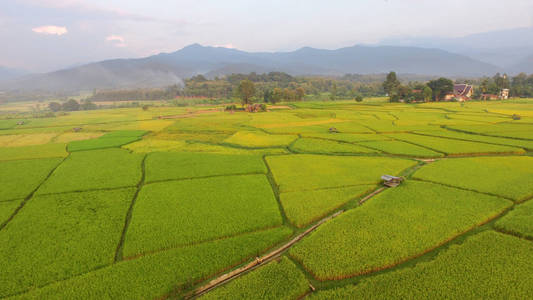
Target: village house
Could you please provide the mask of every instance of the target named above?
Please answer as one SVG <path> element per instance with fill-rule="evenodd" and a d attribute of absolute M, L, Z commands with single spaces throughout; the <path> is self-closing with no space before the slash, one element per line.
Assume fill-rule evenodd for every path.
<path fill-rule="evenodd" d="M 509 98 L 509 89 L 502 89 L 499 94 L 482 94 L 481 96 L 481 100 L 508 100 Z"/>
<path fill-rule="evenodd" d="M 455 84 L 454 87 L 453 93 L 445 96 L 445 100 L 448 101 L 454 100 L 461 101 L 461 102 L 471 100 L 474 92 L 473 86 L 472 85 L 464 84 Z"/>

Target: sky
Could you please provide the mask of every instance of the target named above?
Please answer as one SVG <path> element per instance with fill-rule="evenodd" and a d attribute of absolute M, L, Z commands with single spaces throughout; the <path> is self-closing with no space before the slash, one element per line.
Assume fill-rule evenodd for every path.
<path fill-rule="evenodd" d="M 533 0 L 525 0 L 336 0 L 154 0 L 150 1 L 138 0 L 0 0 L 0 66 L 23 69 L 33 72 L 43 72 L 106 59 L 119 58 L 143 57 L 163 52 L 172 52 L 194 43 L 205 45 L 235 48 L 247 51 L 291 51 L 305 46 L 332 49 L 360 44 L 372 44 L 391 38 L 440 37 L 459 37 L 475 33 L 533 26 Z"/>

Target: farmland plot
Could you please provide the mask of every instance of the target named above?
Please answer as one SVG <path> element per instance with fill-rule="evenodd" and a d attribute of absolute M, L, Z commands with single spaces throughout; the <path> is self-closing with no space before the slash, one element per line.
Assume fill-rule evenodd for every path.
<path fill-rule="evenodd" d="M 359 142 L 372 141 L 391 140 L 391 138 L 381 134 L 356 134 L 334 133 L 306 133 L 301 135 L 304 137 L 317 138 L 323 139 L 340 141 L 354 143 Z"/>
<path fill-rule="evenodd" d="M 292 151 L 300 153 L 312 153 L 339 154 L 362 153 L 378 153 L 378 151 L 360 146 L 348 143 L 342 143 L 334 141 L 321 139 L 309 138 L 299 138 L 290 148 Z"/>
<path fill-rule="evenodd" d="M 20 205 L 22 200 L 12 200 L 10 201 L 0 202 L 0 225 L 7 221 L 10 217 Z"/>
<path fill-rule="evenodd" d="M 267 148 L 287 146 L 298 137 L 294 135 L 276 135 L 268 134 L 261 132 L 248 132 L 240 131 L 223 141 L 226 143 L 233 144 L 245 147 L 251 147 L 249 148 L 260 147 Z"/>
<path fill-rule="evenodd" d="M 203 300 L 214 299 L 265 299 L 280 300 L 284 299 L 288 300 L 293 299 L 297 299 L 305 294 L 309 289 L 308 283 L 305 277 L 292 261 L 283 256 L 279 261 L 274 261 L 267 264 L 254 271 L 232 281 L 225 285 L 210 292 L 199 298 Z"/>
<path fill-rule="evenodd" d="M 510 236 L 501 234 L 491 231 L 487 231 L 469 238 L 462 244 L 453 246 L 439 255 L 435 260 L 417 264 L 416 266 L 362 280 L 359 284 L 320 292 L 310 297 L 312 299 L 410 299 L 529 299 L 533 291 L 533 263 L 533 243 Z"/>
<path fill-rule="evenodd" d="M 495 227 L 500 230 L 505 232 L 509 232 L 519 236 L 525 237 L 533 240 L 533 202 L 531 200 L 523 204 L 517 206 L 508 214 L 501 219 L 496 222 Z"/>
<path fill-rule="evenodd" d="M 126 213 L 134 193 L 134 189 L 39 196 L 32 198 L 7 226 L 0 233 L 0 297 L 14 294 L 58 280 L 67 278 L 113 262 L 116 247 L 120 239 Z"/>
<path fill-rule="evenodd" d="M 331 188 L 336 187 L 351 186 L 359 184 L 376 184 L 380 182 L 381 175 L 386 174 L 395 175 L 410 167 L 416 165 L 415 161 L 405 159 L 378 157 L 342 157 L 322 155 L 314 155 L 303 154 L 297 155 L 274 156 L 267 157 L 267 162 L 270 167 L 281 192 L 304 190 L 310 190 L 320 188 Z"/>
<path fill-rule="evenodd" d="M 400 141 L 370 141 L 358 143 L 361 145 L 380 150 L 386 153 L 400 155 L 419 157 L 438 157 L 443 156 L 443 154 L 418 146 L 408 143 Z"/>
<path fill-rule="evenodd" d="M 429 250 L 474 227 L 487 221 L 496 216 L 512 205 L 511 201 L 496 197 L 427 183 L 415 182 L 410 181 L 395 189 L 390 189 L 376 196 L 359 208 L 351 210 L 319 228 L 316 232 L 291 249 L 290 255 L 302 263 L 316 278 L 323 280 L 340 279 L 387 268 L 422 254 Z"/>
<path fill-rule="evenodd" d="M 179 179 L 224 175 L 247 174 L 267 173 L 267 170 L 260 155 L 235 155 L 200 153 L 152 153 L 147 156 L 146 163 L 146 182 Z"/>
<path fill-rule="evenodd" d="M 290 229 L 283 227 L 275 229 L 253 233 L 203 244 L 166 251 L 144 256 L 136 259 L 124 261 L 71 279 L 53 284 L 40 289 L 35 289 L 13 299 L 47 299 L 51 298 L 66 299 L 155 299 L 171 293 L 179 295 L 192 283 L 205 279 L 218 273 L 229 267 L 237 265 L 284 240 L 292 233 Z"/>
<path fill-rule="evenodd" d="M 54 158 L 65 157 L 69 154 L 67 153 L 65 144 L 58 144 L 54 143 L 52 144 L 48 144 L 35 146 L 13 147 L 0 147 L 0 161 L 16 160 L 27 159 L 50 158 Z"/>
<path fill-rule="evenodd" d="M 483 157 L 467 158 L 447 159 L 435 162 L 423 167 L 414 174 L 414 178 L 431 181 L 497 195 L 510 198 L 516 201 L 521 201 L 533 195 L 533 176 L 531 176 L 533 168 L 533 158 L 528 156 L 517 156 L 515 157 Z"/>
<path fill-rule="evenodd" d="M 281 193 L 280 199 L 288 219 L 298 227 L 302 227 L 325 216 L 351 200 L 356 198 L 371 191 L 376 186 L 370 185 L 357 186 L 335 189 L 329 189 Z"/>
<path fill-rule="evenodd" d="M 68 145 L 68 151 L 72 152 L 77 151 L 100 149 L 119 147 L 136 141 L 140 139 L 147 132 L 143 131 L 116 131 L 105 134 L 97 139 L 93 139 L 77 141 L 70 142 Z"/>
<path fill-rule="evenodd" d="M 53 158 L 49 159 L 28 160 L 8 161 L 0 162 L 0 180 L 1 184 L 0 195 L 0 201 L 17 199 L 26 197 L 44 181 L 50 173 L 63 159 L 58 158 Z"/>
<path fill-rule="evenodd" d="M 141 164 L 143 156 L 136 154 L 131 154 L 124 150 L 118 149 L 108 149 L 104 150 L 98 150 L 78 152 L 74 153 L 59 166 L 45 183 L 40 188 L 36 194 L 43 194 L 76 191 L 84 191 L 94 189 L 107 189 L 134 186 L 140 181 L 142 173 Z"/>
<path fill-rule="evenodd" d="M 157 250 L 192 244 L 213 239 L 231 236 L 261 229 L 276 227 L 281 225 L 282 221 L 278 205 L 270 185 L 265 175 L 249 175 L 245 176 L 232 176 L 149 184 L 142 189 L 134 207 L 132 219 L 126 237 L 124 251 L 126 257 Z"/>
<path fill-rule="evenodd" d="M 442 131 L 428 132 L 422 132 L 422 134 L 435 136 L 442 137 L 446 137 L 456 139 L 489 143 L 494 144 L 506 145 L 528 149 L 533 149 L 533 141 L 523 140 L 508 138 L 495 137 L 482 135 L 472 134 L 448 130 L 440 130 Z"/>
<path fill-rule="evenodd" d="M 458 140 L 443 138 L 418 135 L 406 133 L 400 134 L 390 134 L 389 136 L 396 139 L 418 145 L 450 155 L 481 154 L 488 153 L 524 153 L 524 149 L 509 146 L 497 145 Z"/>

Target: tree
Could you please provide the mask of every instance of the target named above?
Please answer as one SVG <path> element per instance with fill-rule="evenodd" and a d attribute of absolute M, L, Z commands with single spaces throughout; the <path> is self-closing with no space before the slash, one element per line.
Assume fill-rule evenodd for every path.
<path fill-rule="evenodd" d="M 438 79 L 430 81 L 427 85 L 432 89 L 433 93 L 433 97 L 435 101 L 438 101 L 443 98 L 447 95 L 453 92 L 454 88 L 454 85 L 452 80 L 445 78 L 442 77 Z"/>
<path fill-rule="evenodd" d="M 302 101 L 305 95 L 305 91 L 302 87 L 298 87 L 296 90 L 296 97 L 298 101 Z"/>
<path fill-rule="evenodd" d="M 396 101 L 399 99 L 398 90 L 399 86 L 400 88 L 400 83 L 395 72 L 390 72 L 387 76 L 385 82 L 383 82 L 383 87 L 384 91 L 388 94 L 390 101 L 391 102 Z"/>
<path fill-rule="evenodd" d="M 338 84 L 334 83 L 331 90 L 330 95 L 330 100 L 332 100 L 332 101 L 336 100 L 337 96 L 337 85 Z"/>
<path fill-rule="evenodd" d="M 251 99 L 255 94 L 255 86 L 253 82 L 247 79 L 246 80 L 242 80 L 239 85 L 238 90 L 243 106 L 251 103 Z"/>
<path fill-rule="evenodd" d="M 63 103 L 62 108 L 62 110 L 67 111 L 77 111 L 80 109 L 80 105 L 77 101 L 73 99 L 69 99 L 67 102 Z"/>
<path fill-rule="evenodd" d="M 363 97 L 361 94 L 357 94 L 355 97 L 356 102 L 362 102 L 364 98 Z"/>
<path fill-rule="evenodd" d="M 429 102 L 431 99 L 433 94 L 433 90 L 428 86 L 425 86 L 423 89 L 422 93 L 423 95 L 423 99 L 425 102 Z"/>
<path fill-rule="evenodd" d="M 93 103 L 93 102 L 89 100 L 85 100 L 84 102 L 83 100 L 80 106 L 80 109 L 83 110 L 93 110 L 97 109 L 97 105 Z"/>
<path fill-rule="evenodd" d="M 283 97 L 283 90 L 280 88 L 275 88 L 273 92 L 272 99 L 272 104 L 274 104 L 281 101 Z"/>
<path fill-rule="evenodd" d="M 263 98 L 264 102 L 267 103 L 274 102 L 272 101 L 273 99 L 273 94 L 272 90 L 268 89 L 264 91 Z"/>
<path fill-rule="evenodd" d="M 48 104 L 50 110 L 54 112 L 60 111 L 62 108 L 61 104 L 57 102 L 50 102 L 49 105 Z"/>

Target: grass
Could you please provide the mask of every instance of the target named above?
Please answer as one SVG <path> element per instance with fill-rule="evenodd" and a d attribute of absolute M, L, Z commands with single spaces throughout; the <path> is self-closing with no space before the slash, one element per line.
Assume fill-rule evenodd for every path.
<path fill-rule="evenodd" d="M 325 291 L 314 294 L 310 299 L 461 299 L 529 299 L 533 291 L 533 263 L 533 243 L 513 237 L 490 231 L 486 231 L 471 237 L 462 244 L 453 246 L 442 253 L 433 261 L 420 263 L 412 267 L 366 279 L 354 286 L 348 286 Z"/>
<path fill-rule="evenodd" d="M 149 154 L 146 160 L 146 181 L 150 182 L 166 180 L 191 178 L 224 175 L 241 174 L 268 173 L 261 156 L 255 155 L 235 155 L 202 153 L 164 153 L 162 152 Z"/>
<path fill-rule="evenodd" d="M 366 153 L 377 153 L 377 151 L 357 145 L 346 143 L 340 143 L 335 141 L 319 139 L 309 138 L 300 138 L 290 147 L 292 151 L 300 153 L 323 153 L 327 154 L 329 153 L 333 154 Z"/>
<path fill-rule="evenodd" d="M 362 142 L 359 144 L 372 148 L 377 149 L 386 153 L 399 155 L 403 155 L 417 157 L 439 157 L 443 156 L 442 154 L 425 148 L 408 143 L 400 141 L 369 141 L 367 142 Z"/>
<path fill-rule="evenodd" d="M 331 189 L 304 191 L 290 192 L 280 194 L 280 199 L 286 215 L 290 222 L 298 227 L 303 227 L 325 216 L 353 199 L 357 198 L 366 193 L 372 190 L 375 186 L 371 185 L 356 186 L 336 189 Z"/>
<path fill-rule="evenodd" d="M 323 155 L 315 155 L 301 154 L 299 155 L 293 155 L 275 156 L 267 157 L 267 162 L 270 167 L 281 192 L 308 190 L 320 188 L 328 188 L 350 186 L 364 184 L 376 184 L 381 181 L 380 177 L 385 174 L 395 175 L 410 167 L 416 165 L 415 161 L 397 158 L 377 157 L 343 157 Z"/>
<path fill-rule="evenodd" d="M 71 154 L 69 158 L 58 167 L 51 176 L 41 187 L 36 193 L 41 194 L 78 191 L 83 191 L 95 189 L 107 189 L 134 186 L 141 180 L 141 163 L 143 156 L 136 154 L 131 154 L 124 150 L 118 149 L 108 149 L 104 150 L 99 150 L 78 152 Z"/>
<path fill-rule="evenodd" d="M 524 149 L 508 146 L 496 145 L 451 139 L 427 136 L 418 135 L 406 133 L 399 134 L 390 134 L 389 136 L 396 139 L 429 148 L 450 155 L 480 154 L 489 153 L 524 153 Z"/>
<path fill-rule="evenodd" d="M 232 281 L 227 284 L 212 291 L 199 298 L 203 300 L 216 299 L 261 299 L 282 300 L 297 299 L 306 293 L 309 289 L 308 283 L 305 277 L 295 264 L 286 257 L 282 257 L 281 259 L 271 262 L 264 266 Z"/>
<path fill-rule="evenodd" d="M 351 210 L 322 226 L 313 234 L 291 249 L 290 255 L 299 261 L 319 280 L 329 280 L 340 279 L 385 269 L 422 254 L 444 243 L 454 237 L 493 218 L 512 205 L 512 202 L 492 196 L 456 189 L 434 184 L 410 181 L 397 188 L 388 190 L 378 195 L 359 208 Z"/>
<path fill-rule="evenodd" d="M 510 212 L 505 216 L 499 220 L 495 224 L 495 228 L 502 231 L 512 233 L 516 235 L 530 239 L 533 239 L 533 201 L 529 201 L 525 203 L 517 206 Z"/>
<path fill-rule="evenodd" d="M 130 189 L 41 196 L 31 199 L 17 215 L 0 233 L 0 263 L 2 267 L 0 271 L 0 297 L 14 294 L 58 280 L 64 279 L 113 263 L 115 250 L 120 238 L 126 213 L 134 193 L 134 189 Z"/>
<path fill-rule="evenodd" d="M 122 262 L 61 282 L 56 283 L 40 289 L 35 289 L 12 299 L 48 299 L 52 298 L 63 299 L 150 299 L 161 298 L 166 294 L 180 295 L 194 283 L 214 275 L 232 266 L 237 265 L 280 242 L 285 239 L 292 233 L 290 229 L 282 227 L 275 229 L 253 233 L 208 243 L 161 252 Z"/>
<path fill-rule="evenodd" d="M 21 201 L 22 200 L 10 200 L 12 201 L 0 202 L 0 225 L 7 221 L 10 217 L 20 205 Z"/>
<path fill-rule="evenodd" d="M 54 143 L 52 144 L 48 144 L 35 146 L 15 147 L 0 147 L 0 161 L 29 159 L 48 158 L 66 157 L 69 154 L 66 150 L 66 144 L 60 144 Z"/>
<path fill-rule="evenodd" d="M 253 132 L 243 131 L 239 131 L 234 134 L 228 138 L 223 142 L 233 144 L 245 147 L 255 148 L 260 147 L 266 148 L 279 147 L 287 146 L 298 137 L 294 135 L 273 135 L 265 133 L 259 131 Z"/>
<path fill-rule="evenodd" d="M 447 159 L 435 162 L 423 167 L 414 174 L 414 178 L 436 182 L 459 187 L 493 194 L 510 198 L 516 201 L 521 201 L 533 195 L 533 178 L 530 173 L 533 168 L 533 157 L 525 156 L 517 157 L 479 157 L 469 158 Z"/>
<path fill-rule="evenodd" d="M 0 162 L 0 180 L 2 188 L 0 190 L 0 201 L 17 199 L 26 197 L 44 181 L 52 170 L 63 160 L 59 158 L 50 158 L 48 159 L 27 160 L 13 161 L 8 161 Z"/>
<path fill-rule="evenodd" d="M 139 140 L 147 131 L 134 130 L 132 131 L 118 131 L 107 133 L 97 139 L 93 139 L 77 141 L 70 142 L 68 145 L 68 151 L 72 152 L 77 151 L 93 150 L 98 149 L 114 148 L 122 146 Z"/>
<path fill-rule="evenodd" d="M 234 235 L 261 229 L 275 227 L 282 224 L 282 220 L 277 203 L 268 181 L 265 175 L 250 175 L 246 176 L 233 176 L 160 183 L 156 183 L 145 186 L 141 191 L 135 205 L 131 222 L 125 239 L 124 252 L 125 257 L 132 256 L 156 250 L 171 248 Z"/>

